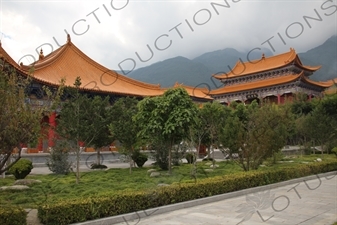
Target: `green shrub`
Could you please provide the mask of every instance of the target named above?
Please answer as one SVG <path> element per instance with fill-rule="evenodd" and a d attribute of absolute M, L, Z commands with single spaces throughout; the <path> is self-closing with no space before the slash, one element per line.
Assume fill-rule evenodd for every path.
<path fill-rule="evenodd" d="M 46 165 L 48 166 L 49 170 L 56 174 L 60 174 L 65 175 L 69 173 L 71 169 L 71 162 L 69 162 L 69 154 L 67 150 L 68 149 L 70 148 L 69 143 L 68 141 L 62 140 L 58 140 L 50 153 L 49 157 L 47 159 Z"/>
<path fill-rule="evenodd" d="M 168 147 L 164 145 L 165 144 L 159 142 L 155 142 L 154 144 L 153 142 L 153 149 L 155 149 L 154 153 L 156 164 L 157 165 L 163 170 L 168 170 L 168 151 L 169 153 Z"/>
<path fill-rule="evenodd" d="M 175 203 L 216 195 L 240 190 L 253 187 L 275 183 L 305 176 L 337 170 L 337 162 L 323 162 L 313 164 L 301 165 L 295 170 L 292 168 L 287 168 L 264 171 L 255 171 L 243 172 L 233 175 L 228 175 L 209 178 L 197 181 L 197 183 L 176 183 L 166 187 L 161 187 L 150 193 L 145 191 L 127 192 L 120 195 L 116 195 L 96 197 L 89 197 L 85 199 L 65 200 L 57 203 L 40 206 L 38 210 L 38 216 L 43 224 L 58 225 L 74 223 L 133 212 Z"/>
<path fill-rule="evenodd" d="M 203 161 L 206 162 L 204 161 L 209 161 L 213 162 L 213 158 L 205 158 L 201 160 Z"/>
<path fill-rule="evenodd" d="M 132 159 L 136 164 L 138 167 L 142 167 L 148 159 L 148 156 L 146 154 L 142 153 L 138 150 L 134 151 L 132 155 Z"/>
<path fill-rule="evenodd" d="M 192 153 L 186 153 L 185 157 L 189 165 L 190 164 L 191 164 L 195 162 L 196 160 L 196 156 Z"/>
<path fill-rule="evenodd" d="M 335 153 L 336 158 L 337 156 L 337 147 L 334 147 L 331 151 L 334 155 Z"/>
<path fill-rule="evenodd" d="M 90 168 L 93 169 L 106 169 L 107 167 L 108 166 L 101 164 L 97 164 L 95 163 L 91 165 Z"/>
<path fill-rule="evenodd" d="M 0 224 L 7 225 L 26 225 L 26 219 L 27 213 L 22 208 L 18 207 L 1 207 L 0 210 Z"/>
<path fill-rule="evenodd" d="M 31 161 L 27 159 L 21 158 L 11 167 L 10 166 L 9 173 L 10 173 L 14 175 L 15 179 L 23 179 L 30 173 L 33 168 L 32 162 Z"/>

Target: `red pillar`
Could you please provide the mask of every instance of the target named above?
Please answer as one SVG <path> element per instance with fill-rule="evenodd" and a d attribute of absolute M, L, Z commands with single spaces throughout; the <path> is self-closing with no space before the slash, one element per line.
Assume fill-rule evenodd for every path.
<path fill-rule="evenodd" d="M 310 94 L 309 94 L 309 101 L 310 103 L 312 99 L 312 95 Z"/>
<path fill-rule="evenodd" d="M 281 97 L 279 93 L 277 96 L 277 100 L 278 102 L 276 103 L 281 104 Z"/>
<path fill-rule="evenodd" d="M 49 117 L 49 123 L 48 140 L 48 147 L 53 147 L 54 145 L 55 134 L 56 122 L 56 112 L 52 112 L 50 116 Z"/>
<path fill-rule="evenodd" d="M 81 141 L 78 141 L 79 148 L 80 147 L 85 147 L 85 142 Z"/>
<path fill-rule="evenodd" d="M 37 147 L 38 151 L 43 151 L 43 139 L 44 138 L 40 137 L 39 136 L 38 143 Z"/>

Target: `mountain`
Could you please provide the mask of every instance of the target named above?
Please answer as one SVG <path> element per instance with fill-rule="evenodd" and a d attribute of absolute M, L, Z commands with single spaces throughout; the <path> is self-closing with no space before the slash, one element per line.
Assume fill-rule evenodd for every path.
<path fill-rule="evenodd" d="M 299 57 L 304 65 L 308 65 L 312 66 L 321 65 L 322 67 L 311 76 L 309 77 L 313 80 L 320 81 L 324 81 L 335 78 L 337 77 L 337 36 L 335 35 L 326 40 L 323 44 L 311 49 L 304 53 L 298 53 Z"/>
<path fill-rule="evenodd" d="M 163 87 L 171 87 L 177 82 L 182 83 L 186 85 L 192 86 L 196 86 L 202 83 L 206 83 L 210 85 L 210 88 L 214 88 L 214 85 L 210 81 L 210 77 L 212 74 L 208 67 L 199 62 L 195 62 L 184 57 L 179 56 L 179 57 L 172 58 L 153 64 L 149 66 L 138 69 L 130 73 L 128 76 L 134 79 L 149 83 L 157 84 L 159 83 Z M 216 85 L 221 85 L 217 80 L 218 84 Z"/>
<path fill-rule="evenodd" d="M 148 83 L 159 84 L 163 87 L 172 87 L 176 81 L 177 82 L 190 86 L 207 87 L 211 89 L 222 86 L 220 82 L 212 77 L 212 75 L 221 72 L 226 72 L 230 70 L 229 67 L 233 67 L 240 58 L 244 61 L 247 61 L 247 56 L 248 52 L 239 52 L 232 48 L 227 48 L 225 49 L 206 53 L 191 60 L 181 56 L 165 60 L 136 70 L 127 75 L 130 77 Z M 250 55 L 251 59 L 261 58 L 261 52 L 257 53 L 253 51 Z M 272 54 L 270 50 L 264 48 L 265 56 L 271 56 Z"/>
<path fill-rule="evenodd" d="M 262 51 L 252 51 L 249 55 L 249 60 L 247 56 L 249 52 L 240 52 L 232 48 L 226 48 L 226 49 L 210 52 L 203 54 L 200 56 L 193 59 L 193 61 L 202 63 L 206 66 L 211 70 L 213 75 L 214 74 L 221 73 L 230 71 L 235 65 L 240 58 L 244 62 L 250 60 L 258 59 L 262 56 L 261 52 L 263 52 L 264 53 L 266 57 L 271 56 L 273 55 L 271 51 L 268 49 L 262 49 Z"/>
<path fill-rule="evenodd" d="M 226 49 L 205 53 L 191 60 L 181 56 L 169 59 L 133 71 L 127 76 L 148 83 L 159 84 L 163 87 L 172 87 L 176 81 L 185 85 L 203 87 L 207 86 L 212 89 L 221 86 L 221 83 L 217 80 L 211 77 L 212 74 L 227 72 L 234 67 L 240 57 L 244 62 L 250 60 L 259 59 L 262 51 L 266 57 L 274 55 L 269 49 L 264 49 L 253 51 L 249 54 L 249 59 L 247 59 L 248 51 L 244 52 L 240 52 L 232 48 L 226 48 Z M 332 36 L 321 45 L 309 50 L 308 52 L 298 54 L 303 64 L 306 65 L 313 66 L 322 65 L 322 68 L 313 74 L 310 78 L 314 80 L 325 81 L 337 77 L 337 36 Z"/>

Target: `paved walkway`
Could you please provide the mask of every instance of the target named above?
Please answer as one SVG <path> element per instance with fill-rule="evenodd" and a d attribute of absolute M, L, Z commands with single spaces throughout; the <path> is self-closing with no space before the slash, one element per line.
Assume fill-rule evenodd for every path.
<path fill-rule="evenodd" d="M 337 221 L 337 172 L 330 172 L 330 173 L 313 176 L 261 187 L 249 189 L 242 191 L 181 203 L 114 217 L 106 218 L 94 221 L 89 221 L 79 224 L 94 225 L 109 225 L 113 224 L 122 225 L 189 225 L 219 225 L 223 224 L 230 225 L 262 225 L 266 224 L 277 225 L 331 225 Z M 30 174 L 46 174 L 51 173 L 47 167 L 36 167 Z M 112 163 L 106 165 L 110 168 L 127 168 L 129 163 Z M 81 171 L 92 171 L 84 165 L 81 165 Z M 145 165 L 152 165 L 150 161 Z"/>
<path fill-rule="evenodd" d="M 48 169 L 49 168 L 45 166 L 43 167 L 34 167 L 31 172 L 30 175 L 45 174 L 52 174 L 52 172 Z M 109 168 L 129 168 L 129 163 L 119 162 L 115 162 L 113 163 L 102 163 L 105 165 Z M 81 164 L 80 167 L 80 172 L 85 172 L 96 171 L 91 169 L 87 166 L 88 165 L 83 164 Z M 143 165 L 146 166 L 151 166 L 152 163 L 154 163 L 154 161 L 149 160 Z"/>
<path fill-rule="evenodd" d="M 100 220 L 82 223 L 80 224 L 101 225 L 115 224 L 122 225 L 190 225 L 234 225 L 238 224 L 247 225 L 262 225 L 266 224 L 275 225 L 331 225 L 337 221 L 337 172 L 330 172 L 330 173 L 313 176 L 280 183 L 233 193 L 226 194 L 221 197 L 217 196 L 210 197 L 207 204 L 203 204 L 202 201 L 182 203 L 139 212 L 116 217 L 106 218 Z M 190 204 L 195 206 L 187 208 Z M 120 223 L 116 223 L 119 219 Z"/>

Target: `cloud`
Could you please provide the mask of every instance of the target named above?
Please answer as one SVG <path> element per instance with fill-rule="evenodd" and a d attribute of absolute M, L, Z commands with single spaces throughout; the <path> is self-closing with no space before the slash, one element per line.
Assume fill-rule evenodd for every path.
<path fill-rule="evenodd" d="M 336 1 L 307 1 L 303 0 L 291 1 L 222 1 L 218 0 L 210 1 L 166 1 L 125 0 L 113 1 L 109 0 L 99 1 L 54 1 L 2 1 L 1 22 L 0 31 L 7 35 L 2 37 L 2 45 L 17 62 L 24 54 L 31 54 L 37 57 L 36 48 L 42 47 L 46 54 L 59 47 L 57 43 L 62 44 L 66 42 L 65 30 L 70 33 L 73 43 L 89 56 L 103 65 L 112 69 L 118 69 L 118 64 L 128 58 L 132 58 L 136 63 L 137 68 L 180 55 L 189 58 L 193 58 L 206 52 L 232 47 L 241 50 L 251 49 L 255 47 L 266 47 L 278 53 L 288 51 L 291 46 L 299 52 L 303 52 L 318 45 L 333 35 L 337 33 L 336 24 Z M 22 62 L 25 64 L 32 63 L 30 59 Z"/>

